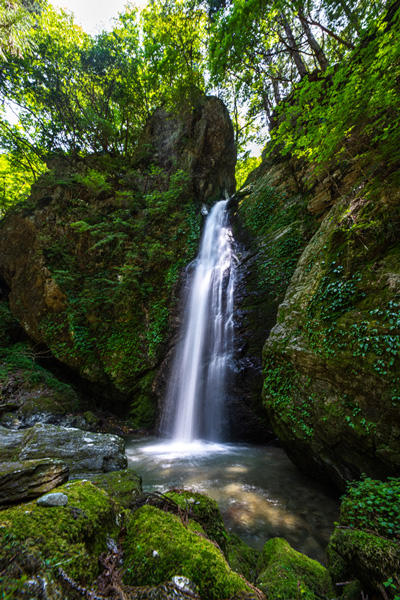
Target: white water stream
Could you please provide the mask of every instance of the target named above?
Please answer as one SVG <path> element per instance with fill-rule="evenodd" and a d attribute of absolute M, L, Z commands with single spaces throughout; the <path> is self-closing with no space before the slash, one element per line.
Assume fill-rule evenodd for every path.
<path fill-rule="evenodd" d="M 235 259 L 232 242 L 232 233 L 228 222 L 227 199 L 214 204 L 207 218 L 198 256 L 193 265 L 193 274 L 189 292 L 186 300 L 180 339 L 175 354 L 167 392 L 164 415 L 161 427 L 162 433 L 176 441 L 190 443 L 198 439 L 221 441 L 223 434 L 223 412 L 226 393 L 226 379 L 232 359 L 233 351 L 233 319 L 235 271 Z"/>

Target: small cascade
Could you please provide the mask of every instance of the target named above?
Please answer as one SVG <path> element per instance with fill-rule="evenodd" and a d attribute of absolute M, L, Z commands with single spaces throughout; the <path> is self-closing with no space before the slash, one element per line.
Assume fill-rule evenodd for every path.
<path fill-rule="evenodd" d="M 226 395 L 226 378 L 232 363 L 233 347 L 233 321 L 235 270 L 235 258 L 227 209 L 228 200 L 222 200 L 214 205 L 207 217 L 198 256 L 192 265 L 193 272 L 185 305 L 180 338 L 175 354 L 167 392 L 165 409 L 162 425 L 162 433 L 175 441 L 190 442 L 197 439 L 218 441 L 222 439 L 223 412 Z"/>

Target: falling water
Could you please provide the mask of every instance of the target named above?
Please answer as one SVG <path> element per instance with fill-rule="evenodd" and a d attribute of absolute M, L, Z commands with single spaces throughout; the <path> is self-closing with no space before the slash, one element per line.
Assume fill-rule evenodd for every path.
<path fill-rule="evenodd" d="M 189 442 L 199 438 L 210 440 L 220 440 L 222 435 L 223 407 L 226 394 L 226 378 L 232 361 L 233 343 L 233 299 L 235 276 L 235 259 L 232 243 L 232 235 L 228 220 L 226 199 L 215 204 L 207 218 L 198 256 L 193 265 L 194 269 L 184 310 L 184 315 L 179 344 L 176 350 L 167 392 L 165 413 L 162 425 L 163 433 L 169 435 L 176 441 Z"/>

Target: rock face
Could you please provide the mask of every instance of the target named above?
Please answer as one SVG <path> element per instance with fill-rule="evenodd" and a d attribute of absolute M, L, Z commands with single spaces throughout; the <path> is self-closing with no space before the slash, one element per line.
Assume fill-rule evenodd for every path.
<path fill-rule="evenodd" d="M 37 424 L 31 428 L 17 431 L 0 427 L 0 443 L 6 459 L 24 461 L 34 459 L 51 458 L 60 459 L 69 466 L 71 473 L 87 473 L 115 471 L 126 467 L 127 461 L 124 451 L 124 440 L 115 435 L 86 432 L 73 428 L 41 424 Z"/>
<path fill-rule="evenodd" d="M 232 400 L 230 408 L 231 420 L 230 424 L 234 437 L 255 441 L 265 441 L 273 436 L 265 409 L 260 400 L 263 382 L 262 365 L 262 349 L 268 335 L 276 321 L 278 307 L 283 298 L 301 252 L 317 227 L 317 222 L 307 210 L 308 195 L 303 193 L 300 185 L 295 176 L 295 165 L 278 157 L 273 160 L 265 159 L 257 170 L 251 174 L 249 184 L 243 192 L 239 192 L 231 207 L 239 261 L 236 294 L 235 345 L 236 375 L 232 383 L 231 394 Z"/>
<path fill-rule="evenodd" d="M 400 248 L 396 232 L 400 224 L 399 196 L 394 194 L 388 198 L 358 187 L 337 202 L 329 212 L 301 257 L 283 303 L 279 309 L 277 324 L 272 331 L 264 350 L 265 377 L 264 396 L 268 411 L 276 432 L 295 461 L 310 472 L 327 477 L 343 490 L 346 480 L 359 477 L 362 472 L 378 477 L 397 474 L 400 464 L 400 415 L 399 388 L 400 364 L 399 360 L 400 342 L 399 296 L 400 290 Z"/>
<path fill-rule="evenodd" d="M 159 165 L 168 170 L 176 163 L 191 174 L 191 178 L 193 182 L 195 198 L 202 202 L 211 203 L 224 197 L 225 192 L 230 196 L 235 190 L 235 183 L 234 172 L 236 161 L 236 152 L 234 142 L 234 132 L 228 111 L 222 101 L 215 97 L 200 97 L 194 109 L 178 115 L 167 113 L 162 109 L 158 109 L 149 121 L 143 136 L 142 143 L 150 145 L 155 154 L 154 157 Z"/>
<path fill-rule="evenodd" d="M 278 158 L 265 162 L 253 175 L 253 192 L 240 201 L 236 215 L 240 224 L 258 246 L 253 263 L 244 275 L 244 285 L 251 293 L 241 304 L 245 341 L 246 331 L 255 331 L 256 351 L 259 344 L 258 331 L 261 327 L 264 334 L 273 325 L 263 351 L 263 399 L 272 427 L 292 459 L 308 473 L 335 483 L 342 490 L 347 480 L 359 477 L 362 472 L 377 477 L 397 474 L 400 464 L 400 363 L 399 359 L 400 345 L 400 247 L 397 233 L 400 223 L 400 198 L 397 190 L 382 182 L 377 185 L 373 173 L 360 172 L 356 162 L 339 169 L 305 193 L 304 188 L 311 175 L 301 165 Z M 280 301 L 278 316 L 275 309 Z"/>
<path fill-rule="evenodd" d="M 154 423 L 157 404 L 153 383 L 172 332 L 169 316 L 176 304 L 176 286 L 181 270 L 195 256 L 200 232 L 201 202 L 211 202 L 221 196 L 224 189 L 233 193 L 235 156 L 232 126 L 226 109 L 217 98 L 200 98 L 195 108 L 174 116 L 159 110 L 149 122 L 136 156 L 128 164 L 110 156 L 95 156 L 86 158 L 55 156 L 48 161 L 50 171 L 33 187 L 31 198 L 25 205 L 10 212 L 0 224 L 0 278 L 9 290 L 8 298 L 11 311 L 29 338 L 88 383 L 90 390 L 107 406 L 126 414 L 129 410 L 134 427 L 151 427 Z"/>
<path fill-rule="evenodd" d="M 31 499 L 39 496 L 68 481 L 69 471 L 68 466 L 62 461 L 50 459 L 40 459 L 38 460 L 28 460 L 21 462 L 6 462 L 1 464 L 0 469 L 0 505 L 6 505 Z"/>

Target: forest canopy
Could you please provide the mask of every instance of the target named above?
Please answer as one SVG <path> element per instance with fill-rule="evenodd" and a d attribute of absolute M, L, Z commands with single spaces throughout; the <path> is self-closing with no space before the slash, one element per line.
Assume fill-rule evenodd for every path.
<path fill-rule="evenodd" d="M 357 135 L 360 139 L 356 153 L 369 155 L 379 143 L 379 154 L 373 160 L 392 161 L 398 160 L 399 46 L 399 2 L 354 0 L 152 0 L 142 12 L 128 7 L 115 21 L 113 29 L 91 37 L 75 24 L 71 15 L 55 9 L 47 0 L 0 0 L 0 51 L 3 61 L 0 77 L 0 144 L 3 152 L 0 175 L 2 182 L 1 211 L 27 192 L 27 186 L 17 184 L 22 173 L 29 184 L 45 169 L 46 156 L 54 152 L 82 155 L 106 153 L 131 159 L 135 153 L 143 126 L 157 107 L 177 112 L 180 106 L 190 104 L 199 93 L 216 94 L 224 100 L 231 112 L 240 159 L 238 167 L 241 182 L 254 162 L 249 151 L 255 143 L 261 145 L 271 136 L 269 147 L 307 159 L 320 169 L 338 155 L 351 160 L 348 140 Z"/>

